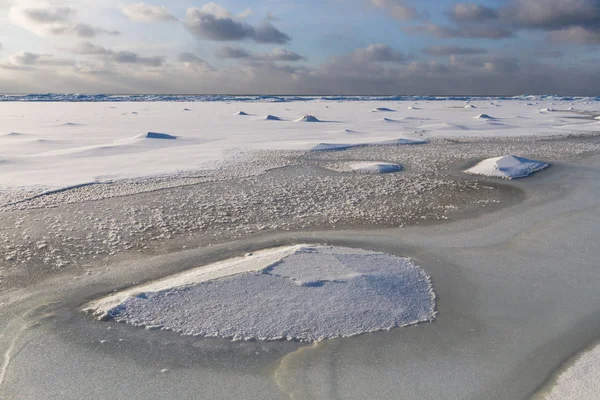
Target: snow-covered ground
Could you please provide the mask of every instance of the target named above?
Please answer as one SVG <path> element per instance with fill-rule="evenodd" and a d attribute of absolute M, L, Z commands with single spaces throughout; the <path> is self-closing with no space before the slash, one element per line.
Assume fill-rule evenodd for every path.
<path fill-rule="evenodd" d="M 316 245 L 296 245 L 280 248 L 270 249 L 198 268 L 148 284 L 138 286 L 91 303 L 88 307 L 100 319 L 110 319 L 135 325 L 172 330 L 188 335 L 231 338 L 235 340 L 298 340 L 311 342 L 336 337 L 345 337 L 433 320 L 435 313 L 435 298 L 428 275 L 408 259 L 366 250 Z"/>
<path fill-rule="evenodd" d="M 185 172 L 215 168 L 256 150 L 338 150 L 360 145 L 392 145 L 418 143 L 432 137 L 553 135 L 571 132 L 600 132 L 600 122 L 594 119 L 600 112 L 600 106 L 596 99 L 521 98 L 511 99 L 469 99 L 437 100 L 422 98 L 401 101 L 384 98 L 336 101 L 331 99 L 287 99 L 283 101 L 242 101 L 238 99 L 204 102 L 4 102 L 0 108 L 0 188 L 42 186 L 48 190 L 130 177 L 167 176 L 180 175 Z M 476 108 L 465 108 L 465 104 Z"/>

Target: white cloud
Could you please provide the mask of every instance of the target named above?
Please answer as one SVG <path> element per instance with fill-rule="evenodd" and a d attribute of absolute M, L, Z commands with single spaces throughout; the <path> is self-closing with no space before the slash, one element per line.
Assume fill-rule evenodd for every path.
<path fill-rule="evenodd" d="M 76 11 L 73 7 L 55 5 L 45 0 L 21 0 L 13 5 L 9 11 L 9 19 L 11 23 L 36 34 L 40 36 L 69 35 L 84 37 L 93 37 L 100 34 L 117 35 L 118 31 L 104 29 L 76 21 L 74 18 Z"/>
<path fill-rule="evenodd" d="M 144 3 L 128 4 L 121 7 L 121 10 L 125 16 L 127 16 L 130 20 L 142 22 L 165 21 L 172 21 L 177 19 L 165 6 L 155 6 Z"/>

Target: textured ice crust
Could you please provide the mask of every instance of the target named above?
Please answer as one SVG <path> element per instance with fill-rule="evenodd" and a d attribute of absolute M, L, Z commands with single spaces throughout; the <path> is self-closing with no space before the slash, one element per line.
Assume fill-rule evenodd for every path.
<path fill-rule="evenodd" d="M 580 355 L 578 359 L 570 366 L 559 375 L 554 385 L 544 397 L 545 400 L 555 400 L 570 399 L 591 400 L 598 399 L 600 392 L 600 352 L 600 345 L 597 345 L 590 350 Z"/>
<path fill-rule="evenodd" d="M 466 173 L 508 179 L 513 179 L 526 177 L 536 172 L 549 167 L 549 164 L 538 161 L 510 155 L 498 157 L 490 158 L 482 161 L 473 167 L 465 171 Z"/>
<path fill-rule="evenodd" d="M 410 260 L 379 252 L 341 247 L 298 245 L 267 250 L 246 257 L 228 260 L 160 281 L 129 290 L 125 295 L 118 293 L 89 305 L 99 318 L 124 322 L 137 326 L 153 327 L 176 331 L 185 335 L 230 338 L 237 340 L 295 340 L 311 342 L 336 337 L 343 337 L 430 321 L 435 318 L 435 296 L 428 275 Z M 204 270 L 221 272 L 210 279 L 199 278 Z"/>

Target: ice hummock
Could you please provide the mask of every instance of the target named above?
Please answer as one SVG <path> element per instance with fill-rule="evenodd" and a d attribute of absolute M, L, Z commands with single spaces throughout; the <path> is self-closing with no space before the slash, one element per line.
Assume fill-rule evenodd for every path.
<path fill-rule="evenodd" d="M 490 158 L 482 161 L 465 171 L 466 173 L 486 176 L 491 177 L 498 177 L 506 179 L 513 179 L 526 177 L 536 172 L 549 167 L 549 164 L 543 162 L 510 155 L 500 157 Z"/>

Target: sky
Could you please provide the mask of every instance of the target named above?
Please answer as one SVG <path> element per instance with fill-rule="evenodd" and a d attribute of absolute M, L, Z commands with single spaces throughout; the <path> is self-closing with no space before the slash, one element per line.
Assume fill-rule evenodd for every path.
<path fill-rule="evenodd" d="M 150 0 L 143 2 L 119 0 L 0 0 L 0 93 L 168 93 L 191 94 L 425 95 L 514 95 L 519 94 L 600 95 L 600 0 L 484 0 L 477 2 L 462 2 L 450 0 L 281 0 L 221 0 L 214 2 L 183 0 Z"/>

